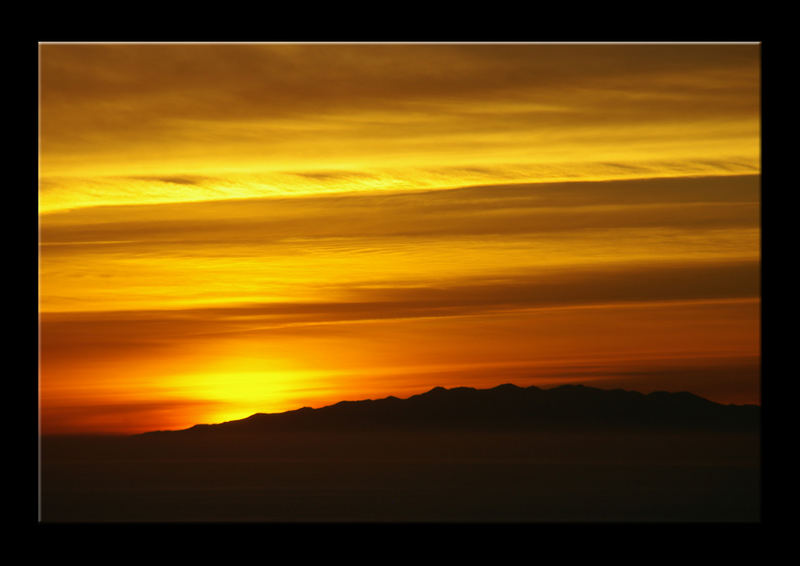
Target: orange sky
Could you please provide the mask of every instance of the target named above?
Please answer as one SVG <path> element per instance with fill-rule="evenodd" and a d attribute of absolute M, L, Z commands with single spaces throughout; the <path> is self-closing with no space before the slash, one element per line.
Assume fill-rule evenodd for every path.
<path fill-rule="evenodd" d="M 566 382 L 641 390 L 688 390 L 721 402 L 759 402 L 760 332 L 760 78 L 758 44 L 607 44 L 41 44 L 40 49 L 40 381 L 43 433 L 124 433 L 189 426 L 352 399 L 413 395 L 436 386 L 553 385 Z"/>

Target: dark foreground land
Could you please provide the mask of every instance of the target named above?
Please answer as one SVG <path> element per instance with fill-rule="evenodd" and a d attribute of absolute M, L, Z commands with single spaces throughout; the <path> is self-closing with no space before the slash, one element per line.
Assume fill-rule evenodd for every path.
<path fill-rule="evenodd" d="M 588 434 L 566 433 L 544 435 L 491 433 L 462 436 L 451 432 L 424 437 L 414 434 L 320 434 L 299 433 L 273 438 L 176 439 L 106 438 L 44 438 L 42 445 L 42 520 L 46 522 L 164 521 L 373 522 L 444 522 L 679 521 L 750 522 L 759 520 L 759 441 L 754 434 Z"/>
<path fill-rule="evenodd" d="M 688 394 L 649 394 L 570 387 L 547 390 L 501 386 L 492 390 L 440 389 L 407 399 L 347 402 L 320 409 L 302 409 L 274 415 L 258 415 L 229 423 L 130 437 L 44 437 L 41 446 L 41 517 L 44 522 L 522 522 L 758 522 L 760 518 L 760 440 L 757 407 L 721 406 Z"/>

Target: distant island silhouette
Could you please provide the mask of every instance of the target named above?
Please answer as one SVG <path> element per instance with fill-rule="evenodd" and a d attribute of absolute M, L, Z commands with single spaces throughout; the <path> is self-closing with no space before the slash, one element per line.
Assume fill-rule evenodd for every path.
<path fill-rule="evenodd" d="M 256 434 L 262 432 L 362 431 L 376 432 L 382 430 L 445 430 L 458 431 L 479 430 L 554 431 L 596 429 L 629 429 L 650 430 L 657 429 L 730 431 L 755 431 L 759 427 L 760 407 L 756 405 L 723 405 L 688 392 L 654 392 L 646 394 L 624 389 L 602 389 L 580 385 L 566 385 L 545 389 L 534 386 L 522 387 L 508 383 L 488 389 L 465 387 L 445 388 L 440 386 L 403 400 L 393 396 L 374 400 L 344 401 L 316 409 L 305 407 L 280 413 L 257 413 L 247 418 L 215 424 L 199 424 L 183 430 L 146 432 L 138 437 L 181 434 Z"/>
<path fill-rule="evenodd" d="M 643 392 L 572 385 L 544 389 L 506 384 L 488 389 L 438 387 L 404 399 L 391 396 L 269 414 L 258 413 L 244 419 L 127 436 L 46 437 L 42 439 L 42 512 L 45 522 L 119 521 L 126 522 L 204 521 L 259 522 L 589 522 L 759 521 L 760 514 L 760 406 L 719 404 L 687 392 Z"/>

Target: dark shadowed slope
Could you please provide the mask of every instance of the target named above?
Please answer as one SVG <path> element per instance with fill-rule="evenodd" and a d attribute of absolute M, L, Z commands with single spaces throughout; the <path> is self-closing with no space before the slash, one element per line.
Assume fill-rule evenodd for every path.
<path fill-rule="evenodd" d="M 601 429 L 666 430 L 758 431 L 760 408 L 754 405 L 722 405 L 686 392 L 673 393 L 663 392 L 643 393 L 618 389 L 607 390 L 577 385 L 567 385 L 545 390 L 534 386 L 522 388 L 510 383 L 483 390 L 466 387 L 448 389 L 437 387 L 425 393 L 405 399 L 393 397 L 375 400 L 345 401 L 317 409 L 306 408 L 280 413 L 268 414 L 258 413 L 244 419 L 212 425 L 203 424 L 181 431 L 157 431 L 146 435 L 175 434 L 207 434 L 276 432 L 384 430 L 502 430 L 533 431 Z"/>

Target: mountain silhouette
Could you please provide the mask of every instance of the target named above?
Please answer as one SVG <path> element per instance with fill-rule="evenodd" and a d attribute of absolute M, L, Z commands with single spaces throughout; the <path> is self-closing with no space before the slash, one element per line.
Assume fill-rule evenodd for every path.
<path fill-rule="evenodd" d="M 164 435 L 200 435 L 253 434 L 279 432 L 422 431 L 476 431 L 507 430 L 512 431 L 617 430 L 695 430 L 756 432 L 760 425 L 760 407 L 753 405 L 723 405 L 687 392 L 653 392 L 648 394 L 624 389 L 605 390 L 581 385 L 565 385 L 549 389 L 504 384 L 488 389 L 435 387 L 427 392 L 402 399 L 392 396 L 376 400 L 344 401 L 317 409 L 306 407 L 281 413 L 257 413 L 247 418 L 216 424 L 199 424 L 185 430 L 148 432 L 141 436 Z"/>
<path fill-rule="evenodd" d="M 752 522 L 760 519 L 760 407 L 752 405 L 722 405 L 690 393 L 642 392 L 571 385 L 545 389 L 507 384 L 488 389 L 434 387 L 429 391 L 403 399 L 392 396 L 270 414 L 259 413 L 241 420 L 131 436 L 89 437 L 52 436 L 42 438 L 42 513 L 44 520 L 59 522 L 198 522 L 479 522 L 708 522 Z"/>

